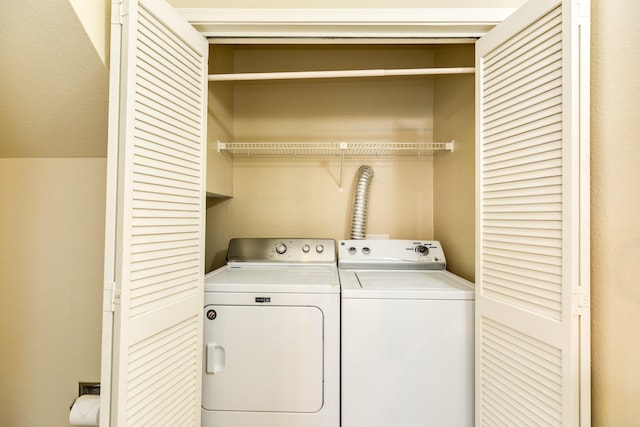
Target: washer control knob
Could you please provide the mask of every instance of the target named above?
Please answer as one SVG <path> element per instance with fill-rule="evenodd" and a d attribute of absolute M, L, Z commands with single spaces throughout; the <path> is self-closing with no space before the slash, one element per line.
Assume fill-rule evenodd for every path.
<path fill-rule="evenodd" d="M 419 245 L 415 247 L 415 252 L 416 252 L 420 255 L 428 255 L 429 251 L 429 247 L 423 245 Z"/>
<path fill-rule="evenodd" d="M 354 255 L 352 254 L 356 254 L 357 250 L 354 246 L 348 248 L 348 253 Z"/>
<path fill-rule="evenodd" d="M 308 253 L 310 250 L 310 246 L 308 244 L 304 244 L 302 248 L 302 250 L 304 253 Z"/>
<path fill-rule="evenodd" d="M 371 251 L 369 247 L 363 247 L 362 249 L 362 253 L 366 255 L 369 255 Z"/>
<path fill-rule="evenodd" d="M 281 243 L 277 244 L 275 249 L 278 254 L 283 254 L 287 251 L 287 247 L 284 243 Z"/>
<path fill-rule="evenodd" d="M 324 249 L 324 246 L 322 244 L 318 244 L 316 247 L 316 252 L 319 253 L 323 253 Z"/>

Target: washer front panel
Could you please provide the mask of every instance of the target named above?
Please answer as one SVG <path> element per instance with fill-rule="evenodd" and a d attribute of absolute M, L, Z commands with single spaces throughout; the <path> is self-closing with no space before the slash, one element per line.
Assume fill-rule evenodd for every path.
<path fill-rule="evenodd" d="M 473 326 L 474 301 L 465 300 L 358 299 L 342 300 L 342 396 L 341 427 L 379 427 L 400 426 L 405 427 L 448 426 L 473 427 L 474 349 Z"/>

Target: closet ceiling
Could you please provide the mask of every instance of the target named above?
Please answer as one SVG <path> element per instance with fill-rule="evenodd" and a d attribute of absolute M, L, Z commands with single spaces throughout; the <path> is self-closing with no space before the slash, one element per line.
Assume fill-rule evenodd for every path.
<path fill-rule="evenodd" d="M 0 0 L 0 157 L 105 157 L 107 142 L 108 84 L 108 69 L 96 50 L 75 12 L 69 0 Z"/>

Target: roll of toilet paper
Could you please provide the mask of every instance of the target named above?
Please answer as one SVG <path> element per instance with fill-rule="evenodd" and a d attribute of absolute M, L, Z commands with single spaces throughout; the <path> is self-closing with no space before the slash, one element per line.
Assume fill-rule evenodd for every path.
<path fill-rule="evenodd" d="M 100 395 L 90 395 L 86 394 L 81 396 L 73 403 L 69 417 L 69 422 L 72 425 L 87 426 L 99 426 L 100 399 Z"/>

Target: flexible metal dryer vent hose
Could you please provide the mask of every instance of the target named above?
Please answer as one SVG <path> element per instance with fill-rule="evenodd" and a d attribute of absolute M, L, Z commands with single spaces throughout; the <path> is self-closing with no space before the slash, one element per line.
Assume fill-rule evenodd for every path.
<path fill-rule="evenodd" d="M 352 217 L 352 225 L 350 239 L 355 240 L 361 240 L 365 239 L 366 233 L 366 226 L 368 199 L 369 186 L 374 174 L 373 169 L 367 165 L 363 165 L 358 169 L 357 176 L 357 181 L 355 189 Z"/>

